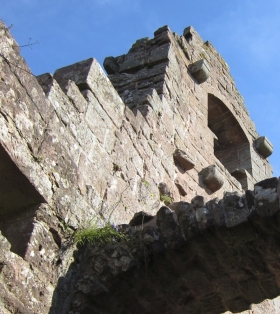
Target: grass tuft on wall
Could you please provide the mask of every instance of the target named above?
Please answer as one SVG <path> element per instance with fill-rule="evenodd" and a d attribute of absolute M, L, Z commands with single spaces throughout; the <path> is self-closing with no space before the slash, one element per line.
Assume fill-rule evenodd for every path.
<path fill-rule="evenodd" d="M 107 243 L 123 241 L 127 239 L 126 235 L 118 231 L 118 229 L 115 225 L 108 224 L 101 228 L 98 228 L 94 226 L 88 228 L 77 232 L 75 236 L 76 243 L 81 245 L 88 244 L 94 245 L 94 246 L 103 244 Z"/>

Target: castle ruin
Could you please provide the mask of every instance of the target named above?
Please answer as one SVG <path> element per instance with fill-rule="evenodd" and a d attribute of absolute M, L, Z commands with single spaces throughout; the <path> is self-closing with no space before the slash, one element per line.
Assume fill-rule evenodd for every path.
<path fill-rule="evenodd" d="M 47 73 L 34 78 L 19 51 L 18 46 L 3 23 L 0 23 L 0 164 L 2 175 L 0 179 L 0 229 L 1 233 L 0 272 L 0 313 L 191 313 L 216 313 L 249 311 L 247 313 L 277 313 L 280 309 L 280 265 L 278 261 L 279 205 L 278 178 L 272 178 L 272 169 L 267 158 L 273 151 L 272 145 L 266 137 L 258 134 L 232 78 L 227 64 L 209 41 L 204 42 L 193 27 L 187 27 L 181 37 L 165 26 L 155 31 L 153 39 L 145 38 L 136 41 L 126 55 L 105 58 L 104 65 L 108 77 L 94 58 L 61 68 L 53 74 Z M 127 244 L 114 244 L 110 247 L 77 249 L 70 240 L 73 233 L 94 223 L 100 226 L 110 222 L 141 233 L 143 238 L 148 240 L 133 249 Z M 131 219 L 144 211 L 142 223 Z M 173 292 L 167 289 L 170 282 Z"/>

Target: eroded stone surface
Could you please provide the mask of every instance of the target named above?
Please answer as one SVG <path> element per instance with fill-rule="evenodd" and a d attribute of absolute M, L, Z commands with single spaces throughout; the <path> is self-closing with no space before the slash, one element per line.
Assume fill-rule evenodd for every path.
<path fill-rule="evenodd" d="M 191 156 L 185 152 L 181 151 L 180 149 L 176 149 L 173 155 L 174 158 L 182 168 L 186 170 L 190 170 L 190 169 L 194 168 L 195 164 L 195 162 Z"/>
<path fill-rule="evenodd" d="M 0 58 L 0 156 L 5 176 L 0 180 L 1 220 L 0 287 L 0 306 L 3 313 L 56 313 L 84 313 L 88 311 L 105 311 L 104 306 L 125 311 L 122 307 L 128 308 L 127 313 L 157 313 L 182 311 L 188 313 L 248 309 L 249 304 L 278 294 L 275 240 L 278 229 L 279 192 L 277 179 L 260 183 L 241 197 L 242 189 L 271 176 L 271 166 L 254 149 L 254 140 L 259 137 L 230 75 L 228 66 L 210 43 L 205 43 L 192 27 L 185 29 L 183 37 L 172 33 L 168 26 L 158 29 L 152 39 L 146 38 L 136 41 L 127 55 L 106 59 L 107 78 L 99 64 L 92 58 L 57 70 L 54 75 L 47 73 L 35 78 L 19 54 L 19 48 L 1 21 L 0 26 L 0 48 L 5 47 Z M 134 245 L 114 243 L 107 247 L 74 252 L 73 237 L 75 230 L 84 228 L 91 224 L 101 226 L 107 222 L 119 224 L 128 222 L 134 214 L 144 210 L 151 219 L 138 226 L 122 225 L 121 229 L 134 234 Z M 207 189 L 200 180 L 199 172 L 213 164 L 225 179 L 221 189 Z M 201 85 L 193 83 L 193 78 L 188 71 L 189 65 L 202 58 L 212 67 L 208 79 Z M 263 265 L 263 259 L 268 269 L 258 266 L 258 276 L 253 276 L 239 259 L 245 250 L 249 264 Z M 219 108 L 229 118 L 222 121 L 223 132 L 217 136 L 215 109 Z M 229 173 L 240 168 L 248 172 L 246 185 L 238 176 L 234 177 Z M 162 207 L 161 195 L 168 196 L 169 207 Z M 174 161 L 174 151 L 184 152 L 181 160 Z M 241 164 L 233 164 L 230 156 L 239 156 Z M 145 273 L 153 278 L 141 286 Z M 239 144 L 224 149 L 222 145 L 229 143 Z M 251 254 L 262 257 L 251 262 Z M 175 292 L 165 291 L 168 285 L 173 288 Z M 216 270 L 221 262 L 223 273 Z M 112 294 L 108 297 L 109 287 L 113 287 Z M 164 284 L 152 286 L 157 280 Z M 155 301 L 154 290 L 160 298 Z M 164 276 L 153 276 L 156 271 Z M 243 282 L 248 282 L 248 288 L 244 288 Z M 206 244 L 211 239 L 210 250 Z M 135 277 L 140 284 L 135 286 Z M 200 203 L 198 194 L 204 199 Z"/>
<path fill-rule="evenodd" d="M 99 311 L 106 313 L 114 313 L 120 309 L 124 313 L 171 313 L 209 313 L 213 314 L 220 313 L 277 313 L 279 297 L 273 300 L 264 300 L 268 298 L 275 298 L 280 292 L 278 284 L 279 271 L 277 242 L 279 230 L 279 213 L 273 214 L 268 210 L 266 218 L 256 211 L 257 199 L 250 210 L 237 193 L 228 193 L 222 201 L 214 200 L 205 204 L 203 197 L 199 196 L 193 199 L 192 204 L 181 202 L 172 204 L 175 211 L 163 206 L 156 215 L 157 224 L 136 230 L 128 242 L 110 244 L 96 248 L 88 246 L 80 249 L 80 261 L 75 279 L 69 292 L 72 296 L 68 304 L 69 313 L 79 313 Z M 210 224 L 203 223 L 196 211 L 207 207 L 208 216 L 202 218 Z M 233 224 L 233 215 L 240 216 L 236 210 L 243 210 L 247 218 L 240 219 Z M 259 183 L 269 189 L 268 182 Z M 266 231 L 269 224 L 270 232 Z M 214 216 L 215 228 L 212 222 Z"/>
<path fill-rule="evenodd" d="M 222 187 L 224 183 L 224 179 L 222 175 L 219 171 L 217 167 L 214 165 L 212 165 L 202 170 L 200 174 L 202 178 L 202 182 L 213 192 L 217 191 L 218 190 Z"/>

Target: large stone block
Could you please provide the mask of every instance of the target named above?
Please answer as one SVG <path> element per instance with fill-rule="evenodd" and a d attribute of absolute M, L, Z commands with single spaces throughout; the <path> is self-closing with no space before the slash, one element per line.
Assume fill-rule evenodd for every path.
<path fill-rule="evenodd" d="M 105 69 L 108 74 L 108 75 L 118 73 L 120 68 L 120 66 L 117 61 L 114 57 L 110 56 L 111 57 L 106 57 L 103 63 L 103 65 Z"/>
<path fill-rule="evenodd" d="M 176 221 L 175 220 L 175 213 L 170 210 L 171 209 L 163 205 L 157 213 L 157 225 L 160 230 L 160 232 L 165 243 L 167 247 L 173 249 L 180 246 L 183 242 L 184 240 L 179 227 Z"/>
<path fill-rule="evenodd" d="M 189 44 L 192 41 L 194 41 L 199 44 L 202 45 L 203 45 L 203 41 L 199 34 L 196 31 L 192 26 L 188 26 L 190 27 L 186 27 L 183 32 L 183 36 Z"/>
<path fill-rule="evenodd" d="M 218 190 L 223 186 L 224 182 L 224 178 L 218 169 L 215 165 L 212 165 L 202 170 L 200 173 L 202 180 L 203 183 L 213 192 L 217 191 Z"/>
<path fill-rule="evenodd" d="M 36 78 L 38 82 L 41 86 L 46 95 L 47 95 L 51 88 L 53 83 L 53 75 L 50 73 L 45 73 L 38 76 L 36 76 Z"/>
<path fill-rule="evenodd" d="M 142 225 L 147 222 L 153 219 L 154 216 L 153 216 L 150 214 L 143 211 L 141 211 L 136 213 L 135 213 L 133 217 L 129 223 L 130 226 L 135 226 Z"/>
<path fill-rule="evenodd" d="M 263 156 L 265 158 L 269 157 L 272 154 L 273 150 L 273 146 L 267 138 L 268 137 L 262 136 L 255 140 L 255 147 L 259 154 Z"/>
<path fill-rule="evenodd" d="M 197 223 L 195 210 L 191 204 L 186 202 L 178 202 L 173 204 L 172 208 L 175 210 L 180 228 L 183 235 L 186 240 L 190 239 L 200 234 L 200 231 Z"/>
<path fill-rule="evenodd" d="M 92 91 L 103 108 L 107 113 L 117 127 L 120 127 L 124 111 L 124 104 L 109 80 L 98 63 L 94 58 L 91 58 L 56 70 L 53 77 L 60 84 L 65 81 L 72 80 L 78 86 L 81 91 L 88 89 Z"/>
<path fill-rule="evenodd" d="M 222 202 L 217 198 L 215 198 L 206 203 L 206 207 L 211 214 L 213 218 L 214 222 L 214 225 L 217 227 L 225 226 L 226 225 L 224 211 L 223 212 Z"/>
<path fill-rule="evenodd" d="M 195 162 L 193 158 L 187 153 L 179 149 L 176 149 L 173 155 L 174 159 L 175 160 L 176 160 L 179 165 L 185 170 L 189 170 L 194 168 L 195 164 Z"/>
<path fill-rule="evenodd" d="M 208 209 L 206 208 L 205 201 L 203 196 L 198 196 L 197 194 L 191 201 L 193 208 L 195 209 L 196 217 L 197 222 L 200 229 L 203 230 L 214 225 L 213 217 L 212 216 Z"/>
<path fill-rule="evenodd" d="M 77 86 L 73 81 L 69 80 L 63 82 L 62 83 L 61 81 L 60 86 L 63 91 L 69 98 L 80 113 L 84 113 L 86 110 L 87 106 L 87 102 L 83 96 L 80 92 Z"/>
<path fill-rule="evenodd" d="M 248 219 L 249 212 L 246 208 L 245 203 L 245 199 L 244 199 L 239 195 L 235 192 L 233 193 L 227 192 L 224 197 L 223 199 L 223 203 L 226 225 L 229 228 L 234 227 L 247 221 Z"/>
<path fill-rule="evenodd" d="M 182 196 L 186 196 L 187 194 L 188 186 L 188 182 L 180 176 L 178 177 L 174 180 L 174 182 L 175 184 L 178 189 L 180 195 Z"/>
<path fill-rule="evenodd" d="M 257 211 L 260 216 L 271 216 L 279 212 L 279 190 L 280 190 L 279 186 L 280 186 L 278 178 L 274 177 L 274 178 L 267 179 L 262 181 L 255 184 L 253 195 L 255 199 L 255 204 Z"/>
<path fill-rule="evenodd" d="M 148 60 L 149 66 L 151 66 L 154 64 L 155 64 L 166 61 L 168 60 L 169 54 L 170 44 L 168 43 L 165 44 L 160 46 L 152 50 Z"/>
<path fill-rule="evenodd" d="M 206 61 L 207 60 L 202 59 L 192 63 L 189 67 L 189 68 L 191 75 L 195 78 L 199 85 L 200 84 L 204 82 L 208 79 L 210 71 L 210 68 Z"/>

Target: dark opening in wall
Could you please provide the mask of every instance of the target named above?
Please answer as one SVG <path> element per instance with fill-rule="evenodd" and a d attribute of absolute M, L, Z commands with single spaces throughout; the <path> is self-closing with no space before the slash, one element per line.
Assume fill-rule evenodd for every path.
<path fill-rule="evenodd" d="M 0 144 L 0 174 L 1 172 L 0 181 L 0 229 L 2 233 L 8 240 L 11 244 L 11 250 L 18 255 L 23 256 L 33 227 L 33 221 L 36 209 L 38 204 L 46 202 L 40 194 L 19 169 L 4 148 Z"/>
<path fill-rule="evenodd" d="M 215 135 L 214 144 L 214 153 L 216 157 L 235 178 L 241 183 L 243 188 L 247 190 L 247 183 L 246 176 L 240 176 L 240 171 L 246 174 L 245 170 L 252 175 L 252 167 L 250 145 L 246 135 L 236 118 L 223 102 L 212 94 L 208 94 L 208 126 Z"/>

